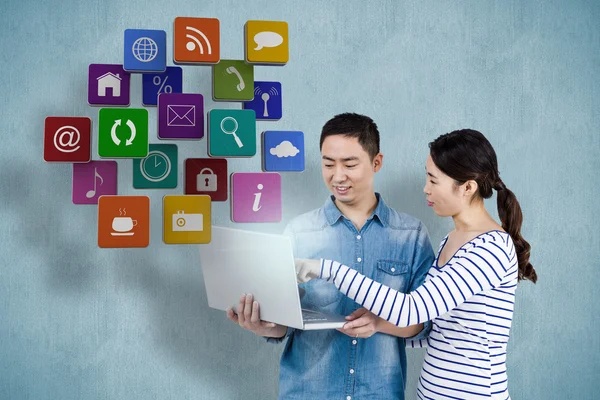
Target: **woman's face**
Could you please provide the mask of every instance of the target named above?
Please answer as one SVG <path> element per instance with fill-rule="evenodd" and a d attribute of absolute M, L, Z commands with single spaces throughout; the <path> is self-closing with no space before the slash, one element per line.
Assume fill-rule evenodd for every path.
<path fill-rule="evenodd" d="M 429 154 L 426 163 L 426 183 L 423 191 L 426 196 L 428 206 L 432 207 L 434 212 L 439 216 L 443 217 L 447 217 L 456 215 L 462 211 L 466 205 L 464 185 L 457 186 L 454 180 L 438 169 Z"/>

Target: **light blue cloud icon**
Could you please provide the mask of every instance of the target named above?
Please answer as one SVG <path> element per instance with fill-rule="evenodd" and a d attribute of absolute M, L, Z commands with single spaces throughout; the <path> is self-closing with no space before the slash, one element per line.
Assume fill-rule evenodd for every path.
<path fill-rule="evenodd" d="M 275 155 L 279 158 L 286 157 L 293 157 L 297 155 L 300 151 L 299 149 L 294 146 L 291 142 L 286 140 L 282 142 L 274 148 L 270 148 L 270 154 Z"/>

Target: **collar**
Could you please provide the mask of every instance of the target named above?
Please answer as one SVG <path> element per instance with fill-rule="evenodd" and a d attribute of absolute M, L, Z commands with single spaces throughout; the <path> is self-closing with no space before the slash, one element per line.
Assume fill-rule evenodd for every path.
<path fill-rule="evenodd" d="M 376 192 L 375 195 L 377 199 L 377 205 L 375 209 L 372 214 L 367 221 L 373 218 L 377 220 L 385 227 L 389 225 L 389 208 L 384 201 L 381 195 Z M 325 216 L 328 224 L 331 225 L 335 224 L 340 218 L 346 218 L 338 208 L 334 202 L 335 198 L 332 194 L 325 203 L 323 207 Z"/>

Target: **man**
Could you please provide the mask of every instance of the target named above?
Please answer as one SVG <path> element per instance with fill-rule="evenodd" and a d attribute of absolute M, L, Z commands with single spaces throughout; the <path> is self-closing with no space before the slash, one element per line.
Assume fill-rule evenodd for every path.
<path fill-rule="evenodd" d="M 374 176 L 382 167 L 383 156 L 380 151 L 379 133 L 376 125 L 369 117 L 351 113 L 336 115 L 322 129 L 320 143 L 323 179 L 332 194 L 322 207 L 294 218 L 284 232 L 292 238 L 296 258 L 317 258 L 335 259 L 371 278 L 400 291 L 407 293 L 421 285 L 433 263 L 434 253 L 424 225 L 414 217 L 397 212 L 387 206 L 381 196 L 374 191 Z M 228 309 L 228 318 L 258 335 L 266 337 L 268 342 L 277 343 L 287 339 L 280 366 L 279 399 L 357 399 L 403 399 L 406 380 L 405 337 L 417 341 L 427 336 L 430 329 L 429 322 L 415 327 L 399 328 L 356 304 L 331 285 L 321 280 L 312 280 L 298 286 L 305 290 L 302 300 L 303 307 L 349 316 L 349 320 L 361 322 L 353 329 L 305 331 L 260 321 L 260 305 L 250 295 L 241 297 L 237 315 Z"/>

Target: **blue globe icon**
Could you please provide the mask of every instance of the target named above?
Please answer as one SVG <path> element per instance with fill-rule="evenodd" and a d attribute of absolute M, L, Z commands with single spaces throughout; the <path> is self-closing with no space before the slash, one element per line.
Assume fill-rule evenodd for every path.
<path fill-rule="evenodd" d="M 133 44 L 132 49 L 133 54 L 136 59 L 142 62 L 149 62 L 153 60 L 157 56 L 158 52 L 158 47 L 155 41 L 150 38 L 146 37 L 141 37 L 136 40 Z"/>

